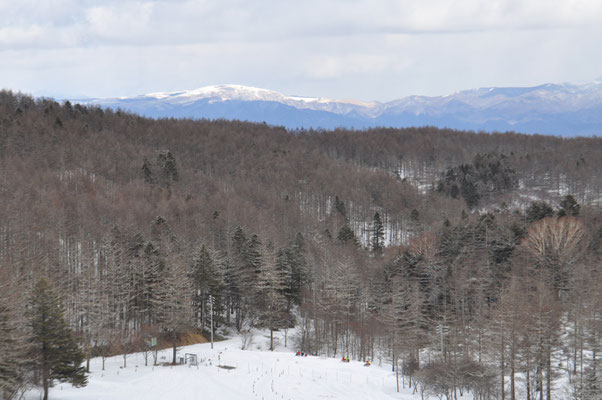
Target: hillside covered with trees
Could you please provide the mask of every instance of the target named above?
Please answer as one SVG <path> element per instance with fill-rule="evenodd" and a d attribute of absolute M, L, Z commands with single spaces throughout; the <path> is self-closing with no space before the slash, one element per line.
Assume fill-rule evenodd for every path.
<path fill-rule="evenodd" d="M 83 386 L 86 380 L 78 361 L 146 350 L 152 336 L 175 348 L 189 332 L 208 332 L 211 323 L 241 332 L 257 326 L 276 331 L 296 327 L 292 341 L 298 350 L 317 355 L 371 359 L 380 353 L 423 394 L 452 399 L 467 390 L 481 399 L 597 399 L 601 390 L 602 304 L 602 138 L 564 138 L 510 133 L 489 134 L 428 128 L 315 131 L 223 120 L 149 119 L 120 111 L 63 103 L 2 91 L 0 95 L 0 399 L 13 398 L 24 386 L 66 379 Z M 56 374 L 38 349 L 42 340 L 36 324 L 42 308 L 59 303 L 52 331 L 65 340 L 52 339 L 62 350 Z"/>

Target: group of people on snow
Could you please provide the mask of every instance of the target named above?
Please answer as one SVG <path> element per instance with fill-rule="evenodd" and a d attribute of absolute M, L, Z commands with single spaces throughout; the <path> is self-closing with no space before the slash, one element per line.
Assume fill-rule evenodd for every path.
<path fill-rule="evenodd" d="M 350 361 L 349 356 L 343 356 L 341 361 L 344 362 L 349 363 Z M 366 360 L 364 366 L 370 366 L 371 364 L 369 360 Z"/>

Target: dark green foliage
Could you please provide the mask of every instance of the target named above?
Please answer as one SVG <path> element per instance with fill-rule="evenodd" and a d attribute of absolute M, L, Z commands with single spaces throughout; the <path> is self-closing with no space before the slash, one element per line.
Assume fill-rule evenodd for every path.
<path fill-rule="evenodd" d="M 414 209 L 411 211 L 410 218 L 413 222 L 418 222 L 420 215 L 418 211 L 419 210 Z"/>
<path fill-rule="evenodd" d="M 554 212 L 551 206 L 544 201 L 533 201 L 526 210 L 526 218 L 528 222 L 534 222 L 554 215 Z"/>
<path fill-rule="evenodd" d="M 155 183 L 155 181 L 151 168 L 151 164 L 145 156 L 143 160 L 142 170 L 145 182 L 151 184 Z"/>
<path fill-rule="evenodd" d="M 179 179 L 179 175 L 176 163 L 176 160 L 170 150 L 158 152 L 155 162 L 150 161 L 146 156 L 143 159 L 142 171 L 145 182 L 150 184 L 159 183 L 163 186 L 169 187 L 172 182 L 177 182 Z"/>
<path fill-rule="evenodd" d="M 134 287 L 137 301 L 138 300 L 141 322 L 149 324 L 156 318 L 160 304 L 158 289 L 162 281 L 162 274 L 165 268 L 165 260 L 160 254 L 159 249 L 149 240 L 144 246 L 143 252 L 140 257 L 140 275 Z"/>
<path fill-rule="evenodd" d="M 477 182 L 474 182 L 471 177 L 465 176 L 461 182 L 460 193 L 469 208 L 472 209 L 478 205 L 481 198 L 481 194 L 479 192 L 478 186 Z"/>
<path fill-rule="evenodd" d="M 379 213 L 377 212 L 373 216 L 372 233 L 372 251 L 375 253 L 382 253 L 384 245 L 384 227 Z"/>
<path fill-rule="evenodd" d="M 310 281 L 309 271 L 305 257 L 305 245 L 302 233 L 297 233 L 293 242 L 291 245 L 278 251 L 276 257 L 276 269 L 284 283 L 284 288 L 283 293 L 287 301 L 287 310 L 289 310 L 292 304 L 301 305 L 301 288 Z"/>
<path fill-rule="evenodd" d="M 242 228 L 238 227 L 233 232 L 225 279 L 226 285 L 230 297 L 231 309 L 236 310 L 236 326 L 239 331 L 241 329 L 244 315 L 257 303 L 259 294 L 257 287 L 264 261 L 262 257 L 262 243 L 257 234 L 253 234 L 247 239 Z"/>
<path fill-rule="evenodd" d="M 165 182 L 174 181 L 178 181 L 179 177 L 175 159 L 171 151 L 167 150 L 158 154 L 157 159 L 157 163 L 159 168 L 161 172 L 162 177 Z"/>
<path fill-rule="evenodd" d="M 580 206 L 572 195 L 567 195 L 561 200 L 560 205 L 558 212 L 559 217 L 567 216 L 571 216 L 575 217 L 579 215 L 580 210 Z"/>
<path fill-rule="evenodd" d="M 518 176 L 516 170 L 510 166 L 506 155 L 494 152 L 484 154 L 477 154 L 474 158 L 472 164 L 462 164 L 458 166 L 450 168 L 443 174 L 437 185 L 437 191 L 444 193 L 453 198 L 457 198 L 460 196 L 464 199 L 468 207 L 472 209 L 478 206 L 482 198 L 489 197 L 513 190 L 518 186 Z"/>
<path fill-rule="evenodd" d="M 57 293 L 46 279 L 40 279 L 34 287 L 29 304 L 28 312 L 31 325 L 31 342 L 30 359 L 32 363 L 32 368 L 36 372 L 44 391 L 44 399 L 48 399 L 48 390 L 54 381 L 69 382 L 76 386 L 84 386 L 88 383 L 85 373 L 85 368 L 81 365 L 84 360 L 84 355 L 77 345 L 67 324 L 64 319 L 64 312 L 62 303 Z"/>
<path fill-rule="evenodd" d="M 241 293 L 240 285 L 242 282 L 240 277 L 245 268 L 246 245 L 247 241 L 246 235 L 240 226 L 237 226 L 234 231 L 231 240 L 231 249 L 225 275 L 225 281 L 228 295 L 234 300 L 238 300 Z"/>
<path fill-rule="evenodd" d="M 344 224 L 340 229 L 337 236 L 337 241 L 344 244 L 348 243 L 352 243 L 356 245 L 356 246 L 360 244 L 356 237 L 354 231 L 348 226 L 350 225 Z"/>
<path fill-rule="evenodd" d="M 346 204 L 342 201 L 340 201 L 338 196 L 335 196 L 335 210 L 339 213 L 340 213 L 342 217 L 346 220 L 347 220 L 347 213 L 345 205 Z"/>
<path fill-rule="evenodd" d="M 203 244 L 194 259 L 190 270 L 191 278 L 196 295 L 200 297 L 197 301 L 199 305 L 208 299 L 202 297 L 214 296 L 212 297 L 216 298 L 220 297 L 223 286 L 219 270 L 214 259 L 206 246 Z"/>
<path fill-rule="evenodd" d="M 261 246 L 262 244 L 257 234 L 252 234 L 247 243 L 245 254 L 245 258 L 247 271 L 248 275 L 252 279 L 257 279 L 261 271 L 262 258 L 261 251 Z"/>

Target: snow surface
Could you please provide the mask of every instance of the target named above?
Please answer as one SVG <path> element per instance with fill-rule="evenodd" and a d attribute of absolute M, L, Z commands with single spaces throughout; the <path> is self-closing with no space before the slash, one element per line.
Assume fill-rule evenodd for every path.
<path fill-rule="evenodd" d="M 196 353 L 202 363 L 197 367 L 185 365 L 171 366 L 151 366 L 153 357 L 149 356 L 149 367 L 144 367 L 144 359 L 141 353 L 129 355 L 127 359 L 127 368 L 122 368 L 123 358 L 118 356 L 107 359 L 105 371 L 101 370 L 101 358 L 92 359 L 88 385 L 83 388 L 75 388 L 68 384 L 58 384 L 49 391 L 50 400 L 95 400 L 99 399 L 124 400 L 216 399 L 225 400 L 253 399 L 266 400 L 278 399 L 287 400 L 343 399 L 348 400 L 384 399 L 417 400 L 421 398 L 418 394 L 413 395 L 408 388 L 396 393 L 395 376 L 389 365 L 378 366 L 378 359 L 369 368 L 359 361 L 344 363 L 337 359 L 310 356 L 297 358 L 291 347 L 289 331 L 289 349 L 281 345 L 273 352 L 268 350 L 269 340 L 265 333 L 255 335 L 249 350 L 241 350 L 242 341 L 239 337 L 215 343 L 213 351 L 208 343 L 179 348 L 178 355 L 183 357 L 185 353 Z M 159 352 L 159 362 L 171 362 L 171 349 Z M 25 400 L 40 399 L 40 392 L 35 390 L 26 393 Z M 284 336 L 280 333 L 279 342 L 284 344 Z M 218 365 L 236 367 L 229 370 Z"/>

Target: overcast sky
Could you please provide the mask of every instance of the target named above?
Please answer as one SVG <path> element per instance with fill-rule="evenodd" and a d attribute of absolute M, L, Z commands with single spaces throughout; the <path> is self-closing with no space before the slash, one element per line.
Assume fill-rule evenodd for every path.
<path fill-rule="evenodd" d="M 448 94 L 458 90 L 487 86 L 529 86 L 550 82 L 591 81 L 602 76 L 602 0 L 213 0 L 180 1 L 80 0 L 0 0 L 0 87 L 38 95 L 111 97 L 195 88 L 212 84 L 233 83 L 268 88 L 287 94 L 385 101 L 413 94 L 430 95 Z"/>

